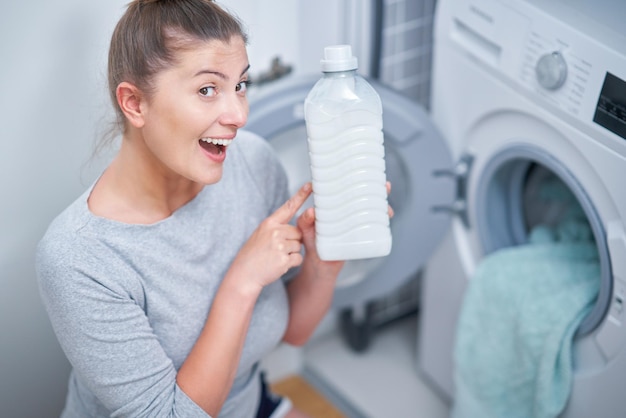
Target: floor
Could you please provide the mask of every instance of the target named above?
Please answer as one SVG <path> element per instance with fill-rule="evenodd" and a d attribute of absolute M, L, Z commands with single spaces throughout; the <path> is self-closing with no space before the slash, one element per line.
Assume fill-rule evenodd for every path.
<path fill-rule="evenodd" d="M 336 405 L 350 418 L 384 418 L 388 417 L 403 418 L 443 418 L 449 416 L 449 407 L 419 376 L 416 359 L 417 331 L 417 315 L 412 315 L 387 325 L 376 331 L 368 348 L 363 353 L 356 353 L 347 346 L 340 335 L 334 331 L 320 337 L 305 347 L 303 357 L 304 365 L 303 376 Z"/>
<path fill-rule="evenodd" d="M 289 398 L 295 407 L 312 418 L 348 418 L 339 409 L 318 391 L 305 379 L 299 375 L 291 375 L 270 385 L 272 392 Z"/>

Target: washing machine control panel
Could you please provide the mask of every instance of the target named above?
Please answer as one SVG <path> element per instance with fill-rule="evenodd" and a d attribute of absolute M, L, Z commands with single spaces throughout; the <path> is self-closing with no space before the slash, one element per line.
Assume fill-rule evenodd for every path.
<path fill-rule="evenodd" d="M 584 12 L 574 8 L 582 5 L 574 1 L 573 7 L 535 0 L 551 13 L 538 13 L 533 1 L 515 0 L 456 0 L 450 27 L 450 39 L 489 72 L 511 86 L 515 91 L 526 95 L 534 103 L 538 103 L 561 118 L 566 114 L 568 122 L 619 152 L 626 152 L 626 52 L 624 48 L 626 37 L 621 22 L 617 26 L 603 25 L 594 20 L 595 6 L 585 3 Z"/>
<path fill-rule="evenodd" d="M 586 96 L 591 94 L 589 87 L 594 68 L 591 60 L 573 47 L 569 38 L 565 38 L 561 33 L 552 35 L 549 29 L 545 30 L 535 23 L 530 30 L 523 50 L 522 68 L 519 80 L 530 92 L 546 102 L 559 108 L 576 117 L 580 116 Z"/>
<path fill-rule="evenodd" d="M 569 24 L 545 16 L 533 14 L 528 10 L 519 10 L 520 14 L 533 17 L 528 19 L 527 34 L 519 52 L 521 70 L 516 74 L 506 74 L 511 78 L 518 81 L 522 87 L 534 100 L 538 99 L 549 107 L 555 107 L 571 116 L 591 132 L 598 132 L 610 136 L 614 134 L 619 136 L 618 140 L 621 144 L 615 144 L 615 139 L 607 140 L 621 149 L 626 143 L 626 115 L 626 56 L 621 48 L 608 41 L 615 41 L 615 33 L 605 31 L 603 40 L 595 39 L 581 32 L 571 20 Z"/>

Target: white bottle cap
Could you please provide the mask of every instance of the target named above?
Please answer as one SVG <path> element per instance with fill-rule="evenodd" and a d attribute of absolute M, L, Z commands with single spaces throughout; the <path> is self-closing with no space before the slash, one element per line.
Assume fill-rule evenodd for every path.
<path fill-rule="evenodd" d="M 335 72 L 353 70 L 358 69 L 358 63 L 357 58 L 352 55 L 351 45 L 332 45 L 324 48 L 324 59 L 321 60 L 321 64 L 322 72 Z"/>

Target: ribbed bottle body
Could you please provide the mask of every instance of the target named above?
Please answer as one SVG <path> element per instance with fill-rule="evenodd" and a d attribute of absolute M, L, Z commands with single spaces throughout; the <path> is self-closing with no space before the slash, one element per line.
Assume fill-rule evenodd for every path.
<path fill-rule="evenodd" d="M 313 188 L 313 195 L 316 217 L 316 234 L 317 250 L 322 260 L 345 260 L 377 257 L 389 255 L 392 241 L 389 223 L 384 153 L 384 140 L 382 128 L 382 107 L 380 98 L 372 86 L 353 70 L 326 74 L 315 85 L 305 100 L 305 115 Z"/>

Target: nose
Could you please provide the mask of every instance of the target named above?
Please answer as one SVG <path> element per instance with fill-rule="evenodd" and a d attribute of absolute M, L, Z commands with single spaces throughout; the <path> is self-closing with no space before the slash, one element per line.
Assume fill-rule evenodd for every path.
<path fill-rule="evenodd" d="M 249 110 L 248 102 L 246 97 L 236 94 L 230 94 L 225 102 L 221 117 L 221 122 L 226 125 L 230 125 L 239 128 L 243 127 L 246 123 Z"/>

